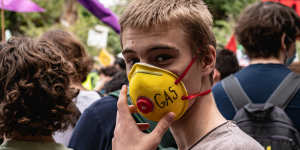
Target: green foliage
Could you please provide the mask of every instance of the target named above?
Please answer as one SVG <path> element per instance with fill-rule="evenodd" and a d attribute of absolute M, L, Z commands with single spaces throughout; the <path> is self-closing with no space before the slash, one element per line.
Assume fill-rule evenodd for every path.
<path fill-rule="evenodd" d="M 108 51 L 115 55 L 121 52 L 121 47 L 120 38 L 119 34 L 118 34 L 112 30 L 110 30 L 108 38 Z M 120 16 L 126 7 L 126 5 L 119 4 L 115 6 L 110 9 L 118 16 Z M 129 0 L 127 0 L 128 3 Z"/>
<path fill-rule="evenodd" d="M 116 55 L 121 52 L 121 49 L 120 36 L 115 32 L 111 29 L 108 36 L 108 43 L 107 48 L 108 46 L 108 51 L 115 55 Z"/>
<path fill-rule="evenodd" d="M 235 23 L 239 15 L 245 7 L 257 1 L 258 0 L 204 0 L 207 4 L 214 17 L 214 24 L 213 31 L 216 37 L 217 41 L 218 48 L 221 48 L 225 46 L 233 33 Z"/>
<path fill-rule="evenodd" d="M 33 0 L 41 7 L 46 9 L 46 11 L 42 13 L 18 13 L 18 15 L 23 17 L 21 21 L 25 23 L 19 27 L 21 32 L 28 36 L 36 37 L 46 31 L 54 25 L 56 26 L 59 21 L 60 16 L 62 13 L 63 1 L 59 0 L 49 0 Z"/>
<path fill-rule="evenodd" d="M 19 13 L 7 11 L 5 11 L 5 27 L 11 31 L 13 35 L 16 35 L 25 34 L 29 36 L 34 36 L 43 32 L 44 31 L 43 29 L 48 27 L 57 22 L 61 13 L 62 8 L 61 8 L 63 1 L 59 0 L 48 0 L 35 0 L 41 7 L 46 8 L 46 12 L 42 13 Z"/>
<path fill-rule="evenodd" d="M 99 20 L 90 13 L 83 7 L 80 5 L 78 8 L 78 18 L 75 24 L 70 27 L 69 30 L 75 34 L 81 41 L 85 46 L 88 52 L 93 56 L 99 55 L 98 54 L 99 50 L 93 47 L 91 47 L 87 46 L 88 33 L 91 28 L 98 24 L 101 24 Z"/>
<path fill-rule="evenodd" d="M 233 27 L 232 29 L 233 23 L 233 21 L 220 20 L 216 20 L 218 21 L 215 21 L 215 26 L 213 27 L 213 31 L 215 36 L 217 40 L 217 48 L 221 48 L 225 47 L 226 44 L 230 38 L 233 32 Z"/>
<path fill-rule="evenodd" d="M 214 16 L 215 20 L 222 20 L 226 19 L 230 16 L 232 16 L 236 18 L 245 7 L 250 4 L 253 3 L 259 0 L 204 0 L 208 6 L 210 10 Z"/>
<path fill-rule="evenodd" d="M 244 8 L 248 5 L 257 1 L 258 0 L 226 0 L 227 3 L 224 5 L 223 6 L 223 10 L 224 8 L 229 15 L 234 15 L 232 16 L 237 17 Z"/>

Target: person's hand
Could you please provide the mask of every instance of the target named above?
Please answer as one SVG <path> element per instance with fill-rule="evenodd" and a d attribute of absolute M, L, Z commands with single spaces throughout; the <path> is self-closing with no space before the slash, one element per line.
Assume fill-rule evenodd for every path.
<path fill-rule="evenodd" d="M 114 133 L 114 137 L 112 140 L 112 149 L 115 150 L 155 150 L 160 142 L 164 134 L 168 129 L 171 124 L 174 120 L 175 114 L 171 112 L 165 115 L 158 123 L 155 129 L 151 133 L 147 134 L 140 131 L 146 129 L 150 126 L 147 124 L 137 124 L 131 115 L 131 113 L 136 112 L 136 107 L 132 106 L 128 106 L 127 101 L 127 87 L 123 86 L 119 96 L 117 116 L 116 125 Z"/>

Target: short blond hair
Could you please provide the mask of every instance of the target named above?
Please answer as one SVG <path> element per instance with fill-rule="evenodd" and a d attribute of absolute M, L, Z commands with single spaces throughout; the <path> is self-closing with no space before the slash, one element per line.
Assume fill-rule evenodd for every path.
<path fill-rule="evenodd" d="M 191 46 L 191 50 L 192 48 L 195 53 L 200 47 L 202 56 L 205 56 L 209 54 L 208 47 L 210 45 L 216 47 L 216 41 L 214 35 L 212 31 L 212 27 L 213 21 L 212 16 L 207 7 L 205 3 L 201 0 L 132 0 L 124 12 L 120 19 L 121 29 L 121 34 L 128 28 L 149 29 L 158 25 L 169 25 L 173 23 L 178 23 L 186 34 L 187 40 Z M 203 57 L 199 59 L 202 60 Z"/>

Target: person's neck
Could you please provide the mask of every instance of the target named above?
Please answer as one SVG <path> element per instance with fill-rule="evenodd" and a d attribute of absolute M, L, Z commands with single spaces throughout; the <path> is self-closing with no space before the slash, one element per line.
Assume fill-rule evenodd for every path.
<path fill-rule="evenodd" d="M 278 58 L 254 58 L 250 60 L 250 64 L 283 64 L 283 60 L 282 60 Z"/>
<path fill-rule="evenodd" d="M 171 126 L 171 131 L 173 135 L 178 146 L 179 150 L 186 150 L 189 148 L 198 141 L 210 131 L 227 121 L 220 113 L 218 110 L 214 100 L 213 95 L 212 93 L 208 94 L 208 95 L 201 97 L 198 98 L 191 107 L 181 119 L 174 122 Z"/>

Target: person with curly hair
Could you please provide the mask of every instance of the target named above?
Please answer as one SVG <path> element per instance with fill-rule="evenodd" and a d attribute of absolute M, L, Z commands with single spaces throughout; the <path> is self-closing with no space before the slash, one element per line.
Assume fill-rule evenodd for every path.
<path fill-rule="evenodd" d="M 39 41 L 47 41 L 51 42 L 58 48 L 57 50 L 62 53 L 66 60 L 70 62 L 75 69 L 75 73 L 71 77 L 72 86 L 80 90 L 78 96 L 73 100 L 81 113 L 90 105 L 97 100 L 101 98 L 99 94 L 95 91 L 89 91 L 82 86 L 82 84 L 86 79 L 93 66 L 93 61 L 91 57 L 89 57 L 84 47 L 75 36 L 68 32 L 61 30 L 51 30 L 46 32 L 40 37 Z M 73 131 L 75 125 L 70 127 L 67 131 L 63 132 L 59 132 L 55 133 L 54 137 L 56 141 L 65 145 L 66 147 L 69 143 L 69 141 Z M 75 118 L 79 119 L 79 116 Z"/>
<path fill-rule="evenodd" d="M 56 143 L 52 136 L 55 131 L 62 131 L 66 129 L 72 124 L 73 116 L 76 111 L 73 106 L 73 98 L 77 96 L 78 90 L 71 87 L 71 76 L 74 72 L 73 66 L 67 61 L 64 58 L 54 45 L 46 41 L 35 41 L 29 38 L 12 38 L 3 44 L 0 53 L 0 128 L 0 135 L 4 137 L 4 141 L 0 147 L 0 150 L 61 150 L 69 150 L 61 144 Z"/>

